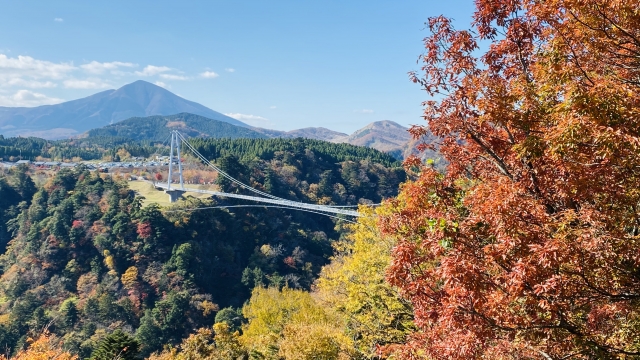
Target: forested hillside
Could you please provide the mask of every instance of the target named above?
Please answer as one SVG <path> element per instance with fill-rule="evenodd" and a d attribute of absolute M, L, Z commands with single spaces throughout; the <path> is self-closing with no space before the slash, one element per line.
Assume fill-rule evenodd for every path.
<path fill-rule="evenodd" d="M 254 288 L 261 286 L 308 290 L 333 253 L 332 243 L 344 235 L 344 221 L 317 215 L 286 210 L 256 207 L 183 211 L 179 209 L 240 204 L 229 200 L 199 200 L 190 198 L 168 210 L 152 205 L 145 208 L 125 183 L 81 168 L 60 171 L 39 189 L 34 186 L 25 167 L 19 167 L 0 177 L 0 197 L 4 211 L 0 231 L 4 252 L 0 259 L 3 274 L 0 278 L 0 344 L 14 352 L 24 346 L 29 336 L 36 336 L 46 325 L 51 335 L 61 339 L 64 348 L 83 357 L 90 356 L 117 329 L 122 329 L 124 338 L 139 342 L 141 354 L 148 354 L 170 344 L 178 344 L 195 329 L 214 325 L 215 319 L 239 312 Z M 374 150 L 300 139 L 274 140 L 194 140 L 194 144 L 228 173 L 247 184 L 283 197 L 313 203 L 338 204 L 379 203 L 382 199 L 394 195 L 406 175 L 391 158 Z M 36 139 L 8 140 L 9 144 L 26 147 L 30 144 L 50 144 Z M 236 186 L 220 180 L 219 185 L 226 191 L 241 192 Z"/>
<path fill-rule="evenodd" d="M 289 152 L 300 154 L 306 151 L 310 151 L 326 162 L 333 162 L 366 160 L 382 164 L 386 166 L 400 166 L 400 162 L 388 154 L 370 148 L 342 143 L 338 144 L 317 140 L 301 138 L 291 139 L 278 139 L 193 139 L 189 141 L 201 154 L 208 158 L 213 159 L 226 155 L 235 155 L 240 157 L 244 160 L 250 160 L 256 158 L 271 160 L 276 152 Z"/>
<path fill-rule="evenodd" d="M 266 136 L 249 128 L 231 124 L 226 122 L 210 119 L 202 116 L 186 113 L 181 113 L 176 115 L 164 116 L 134 117 L 100 128 L 89 130 L 86 135 L 89 137 L 122 137 L 134 140 L 140 140 L 163 141 L 168 137 L 171 130 L 178 130 L 186 136 L 191 137 L 232 138 L 266 138 Z"/>
<path fill-rule="evenodd" d="M 65 160 L 94 160 L 101 159 L 107 156 L 113 157 L 119 149 L 124 149 L 134 156 L 148 156 L 152 154 L 157 150 L 155 146 L 157 142 L 142 141 L 138 142 L 128 138 L 116 137 L 97 137 L 81 139 L 73 139 L 53 141 L 32 137 L 25 138 L 19 137 L 5 138 L 0 134 L 0 158 L 6 161 L 28 160 L 47 159 L 60 161 Z"/>

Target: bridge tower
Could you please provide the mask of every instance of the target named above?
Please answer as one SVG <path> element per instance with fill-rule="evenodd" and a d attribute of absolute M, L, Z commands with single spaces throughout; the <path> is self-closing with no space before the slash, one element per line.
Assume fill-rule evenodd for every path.
<path fill-rule="evenodd" d="M 171 142 L 169 160 L 169 166 L 167 184 L 167 189 L 164 191 L 170 196 L 170 202 L 173 203 L 177 201 L 185 192 L 184 184 L 183 173 L 180 150 L 181 140 L 176 130 L 172 130 L 171 133 Z M 179 176 L 179 189 L 172 189 L 173 175 L 174 159 L 177 159 Z M 178 158 L 174 158 L 174 152 L 177 157 Z"/>

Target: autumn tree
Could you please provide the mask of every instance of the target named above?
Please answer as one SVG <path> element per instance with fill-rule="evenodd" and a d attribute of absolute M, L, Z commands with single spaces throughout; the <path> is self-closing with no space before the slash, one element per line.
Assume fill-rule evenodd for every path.
<path fill-rule="evenodd" d="M 334 243 L 335 253 L 330 264 L 324 267 L 316 283 L 315 292 L 320 304 L 327 308 L 334 309 L 344 320 L 344 331 L 353 337 L 355 347 L 362 357 L 375 358 L 377 347 L 404 343 L 406 336 L 416 329 L 413 323 L 413 310 L 409 302 L 401 298 L 396 289 L 385 282 L 385 273 L 391 262 L 391 251 L 396 242 L 392 236 L 381 236 L 375 225 L 376 217 L 390 213 L 393 209 L 386 205 L 374 209 L 360 206 L 359 211 L 362 215 L 356 224 L 350 226 L 347 236 L 341 241 Z"/>
<path fill-rule="evenodd" d="M 36 339 L 28 339 L 29 344 L 27 349 L 19 351 L 11 360 L 48 360 L 52 359 L 63 360 L 78 360 L 78 355 L 73 355 L 63 349 L 61 345 L 60 339 L 46 331 Z M 8 360 L 4 355 L 0 355 L 0 360 Z"/>
<path fill-rule="evenodd" d="M 224 360 L 231 359 L 243 360 L 248 358 L 247 350 L 239 343 L 239 332 L 230 332 L 229 327 L 226 323 L 218 323 L 213 326 L 213 329 L 205 328 L 198 329 L 196 332 L 183 341 L 179 347 L 166 350 L 161 353 L 150 356 L 148 360 L 193 360 L 197 359 L 204 360 Z"/>
<path fill-rule="evenodd" d="M 429 19 L 421 70 L 410 75 L 430 96 L 423 115 L 428 125 L 411 128 L 416 138 L 429 132 L 441 138 L 440 151 L 449 163 L 445 174 L 424 167 L 418 180 L 405 185 L 395 204 L 397 212 L 381 218 L 379 224 L 384 233 L 398 237 L 388 278 L 413 303 L 417 330 L 404 348 L 405 357 L 439 359 L 499 358 L 566 359 L 610 359 L 640 356 L 640 217 L 639 208 L 640 142 L 640 3 L 636 0 L 515 0 L 477 0 L 472 31 L 454 30 L 451 20 L 443 17 Z M 413 158 L 406 165 L 420 165 Z"/>
<path fill-rule="evenodd" d="M 304 359 L 347 359 L 351 357 L 353 346 L 351 339 L 343 332 L 343 323 L 329 311 L 318 304 L 308 292 L 286 288 L 281 289 L 257 287 L 253 290 L 251 298 L 243 308 L 243 314 L 248 319 L 248 323 L 243 329 L 243 334 L 240 340 L 250 353 L 260 358 L 293 360 Z"/>

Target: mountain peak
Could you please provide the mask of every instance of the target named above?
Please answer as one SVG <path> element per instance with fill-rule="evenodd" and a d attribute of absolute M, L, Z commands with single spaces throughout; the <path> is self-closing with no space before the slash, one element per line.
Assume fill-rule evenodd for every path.
<path fill-rule="evenodd" d="M 85 98 L 54 105 L 41 106 L 32 108 L 4 108 L 0 115 L 0 132 L 6 136 L 38 136 L 46 138 L 61 138 L 79 134 L 90 129 L 102 127 L 126 119 L 134 117 L 144 117 L 156 115 L 166 116 L 181 113 L 189 113 L 232 124 L 237 126 L 248 127 L 249 126 L 237 120 L 210 109 L 200 104 L 184 99 L 161 87 L 143 80 L 139 80 L 114 90 L 103 91 Z"/>
<path fill-rule="evenodd" d="M 144 80 L 137 80 L 131 83 L 127 84 L 126 84 L 117 89 L 116 91 L 121 91 L 119 90 L 126 91 L 132 89 L 142 89 L 155 91 L 170 92 L 164 88 L 157 85 Z"/>
<path fill-rule="evenodd" d="M 386 128 L 391 128 L 405 131 L 409 129 L 393 121 L 389 120 L 379 120 L 381 121 L 376 121 L 369 124 L 362 129 L 373 128 L 381 129 Z"/>

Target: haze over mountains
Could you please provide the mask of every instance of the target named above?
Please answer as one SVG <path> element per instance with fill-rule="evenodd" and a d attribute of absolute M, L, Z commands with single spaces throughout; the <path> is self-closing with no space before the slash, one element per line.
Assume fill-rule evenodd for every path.
<path fill-rule="evenodd" d="M 232 124 L 237 126 L 248 127 L 249 126 L 237 120 L 217 112 L 197 103 L 184 99 L 159 86 L 140 80 L 122 87 L 116 90 L 108 90 L 83 98 L 54 105 L 45 105 L 32 108 L 18 107 L 0 107 L 0 133 L 6 136 L 35 136 L 51 139 L 68 137 L 79 134 L 88 130 L 101 127 L 133 117 L 142 117 L 154 115 L 172 115 L 180 113 L 189 113 Z"/>
<path fill-rule="evenodd" d="M 136 140 L 162 140 L 173 129 L 177 129 L 191 137 L 268 138 L 295 138 L 299 137 L 371 147 L 391 154 L 399 160 L 415 152 L 415 144 L 406 128 L 392 121 L 385 120 L 372 123 L 350 135 L 320 127 L 313 127 L 287 131 L 282 131 L 252 127 L 237 120 L 196 103 L 182 98 L 159 86 L 143 81 L 137 81 L 115 90 L 107 90 L 88 97 L 59 104 L 27 108 L 0 107 L 0 133 L 7 137 L 12 136 L 33 136 L 48 139 L 57 139 L 75 136 L 87 137 L 106 136 L 126 137 Z"/>

